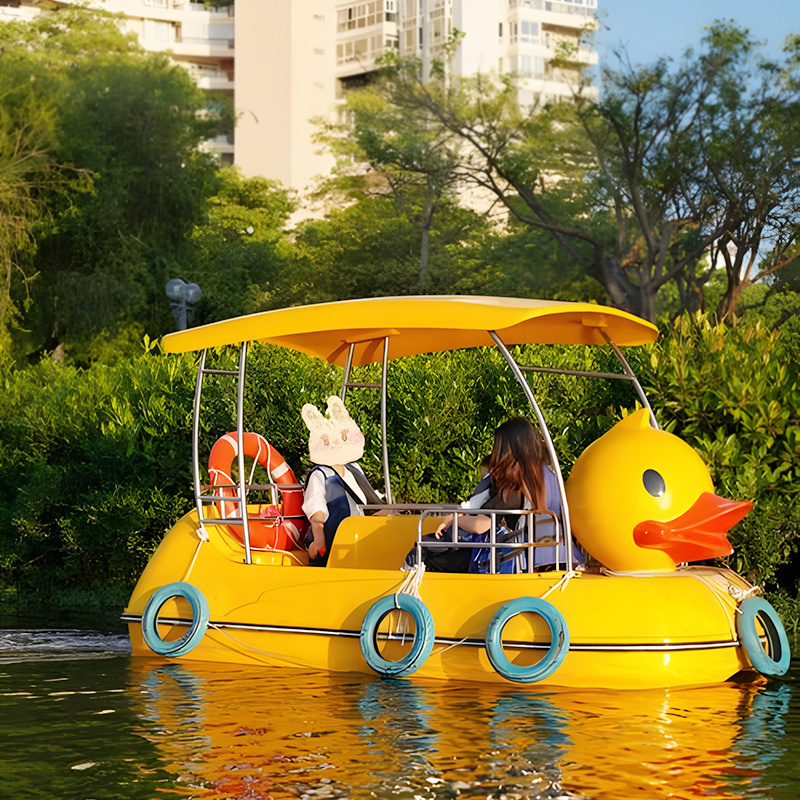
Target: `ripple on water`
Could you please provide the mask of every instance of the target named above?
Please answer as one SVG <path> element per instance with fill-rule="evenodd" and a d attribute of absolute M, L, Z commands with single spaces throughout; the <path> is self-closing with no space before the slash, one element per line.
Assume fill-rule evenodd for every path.
<path fill-rule="evenodd" d="M 786 680 L 755 686 L 727 684 L 703 688 L 644 692 L 550 691 L 540 688 L 377 679 L 371 676 L 149 660 L 127 657 L 127 640 L 82 632 L 1 632 L 17 634 L 10 661 L 0 671 L 0 783 L 12 796 L 69 800 L 153 800 L 163 795 L 223 800 L 359 798 L 443 800 L 447 798 L 581 798 L 613 800 L 639 796 L 651 800 L 711 797 L 721 800 L 796 800 L 800 793 L 800 675 L 794 668 Z M 64 636 L 76 645 L 65 649 Z"/>
<path fill-rule="evenodd" d="M 6 664 L 33 661 L 46 661 L 56 659 L 71 659 L 113 657 L 130 653 L 130 642 L 126 635 L 105 634 L 94 631 L 63 629 L 0 629 L 0 664 Z"/>

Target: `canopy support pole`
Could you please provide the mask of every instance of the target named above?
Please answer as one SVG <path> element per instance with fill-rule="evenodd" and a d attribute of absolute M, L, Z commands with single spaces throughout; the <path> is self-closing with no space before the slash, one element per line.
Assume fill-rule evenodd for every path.
<path fill-rule="evenodd" d="M 348 350 L 345 363 L 340 398 L 344 404 L 347 395 L 348 389 L 352 387 L 361 388 L 376 388 L 380 390 L 380 414 L 382 461 L 384 480 L 384 494 L 386 503 L 393 504 L 389 470 L 387 427 L 387 387 L 388 365 L 389 335 L 383 339 L 383 351 L 380 383 L 371 383 L 355 382 L 350 380 L 355 343 L 351 343 Z"/>
<path fill-rule="evenodd" d="M 530 387 L 521 369 L 499 336 L 495 331 L 490 329 L 489 333 L 518 381 L 534 411 L 540 429 L 543 435 L 557 481 L 562 504 L 563 526 L 567 559 L 566 569 L 571 572 L 573 568 L 573 552 L 571 528 L 566 493 L 560 466 L 552 438 L 541 411 Z M 557 544 L 555 548 L 556 558 L 558 560 L 558 549 Z"/>
<path fill-rule="evenodd" d="M 645 408 L 649 411 L 652 428 L 659 429 L 658 422 L 641 385 L 637 377 L 631 368 L 625 357 L 619 348 L 602 329 L 601 333 L 622 366 L 625 373 L 632 382 L 639 398 Z"/>

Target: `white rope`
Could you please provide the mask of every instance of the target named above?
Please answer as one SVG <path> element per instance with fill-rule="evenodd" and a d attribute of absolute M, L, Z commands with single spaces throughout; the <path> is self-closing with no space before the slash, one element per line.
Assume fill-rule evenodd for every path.
<path fill-rule="evenodd" d="M 400 586 L 395 593 L 395 595 L 403 593 L 420 599 L 419 590 L 420 585 L 425 572 L 425 564 L 420 562 L 412 570 L 407 573 Z M 397 608 L 396 600 L 395 604 Z"/>
<path fill-rule="evenodd" d="M 297 659 L 293 659 L 282 654 L 258 648 L 240 641 L 213 622 L 208 622 L 208 628 L 213 630 L 222 636 L 227 637 L 233 645 L 228 642 L 221 641 L 220 644 L 225 645 L 236 651 L 262 661 L 269 659 L 266 663 L 276 662 L 294 667 L 307 668 L 307 664 Z"/>
<path fill-rule="evenodd" d="M 410 571 L 406 575 L 398 589 L 394 594 L 394 604 L 396 609 L 399 609 L 398 595 L 402 594 L 407 594 L 420 600 L 419 589 L 420 585 L 425 572 L 425 564 L 420 562 Z M 402 642 L 404 645 L 406 633 L 409 633 L 409 626 L 405 615 L 402 614 L 397 617 L 394 633 L 404 636 Z"/>
<path fill-rule="evenodd" d="M 728 584 L 728 592 L 733 599 L 737 601 L 736 613 L 741 614 L 742 612 L 740 607 L 744 600 L 754 596 L 758 596 L 764 594 L 760 586 L 752 586 L 749 590 L 745 590 L 731 584 Z"/>
<path fill-rule="evenodd" d="M 570 570 L 564 574 L 564 576 L 546 592 L 541 597 L 541 599 L 545 599 L 550 594 L 558 588 L 562 592 L 567 586 L 570 580 L 578 574 L 575 570 Z"/>
<path fill-rule="evenodd" d="M 436 655 L 441 655 L 451 649 L 455 647 L 459 646 L 465 642 L 470 638 L 467 636 L 458 641 L 451 644 L 438 651 L 437 651 Z"/>
<path fill-rule="evenodd" d="M 209 541 L 209 535 L 204 526 L 201 524 L 196 531 L 199 540 L 194 555 L 190 564 L 183 577 L 183 582 L 187 581 L 191 573 L 199 553 L 200 548 L 203 543 Z"/>

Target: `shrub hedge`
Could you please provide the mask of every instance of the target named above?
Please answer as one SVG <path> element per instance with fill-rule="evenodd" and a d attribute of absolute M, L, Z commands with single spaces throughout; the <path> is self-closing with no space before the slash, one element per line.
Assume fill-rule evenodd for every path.
<path fill-rule="evenodd" d="M 128 592 L 152 552 L 174 521 L 191 507 L 191 424 L 196 355 L 167 356 L 147 340 L 142 355 L 125 363 L 81 369 L 45 361 L 24 370 L 1 367 L 0 420 L 0 596 L 42 607 L 115 591 Z M 654 345 L 630 349 L 626 355 L 643 383 L 662 426 L 682 436 L 705 457 L 721 495 L 755 500 L 755 509 L 730 534 L 736 549 L 730 565 L 766 590 L 796 638 L 799 617 L 797 544 L 800 527 L 800 394 L 795 345 L 760 327 L 718 328 L 702 317 L 684 317 Z M 392 488 L 396 501 L 451 502 L 468 495 L 478 476 L 478 465 L 490 449 L 494 427 L 509 415 L 529 413 L 526 398 L 495 349 L 480 349 L 404 359 L 390 364 L 388 417 Z M 300 476 L 308 467 L 306 430 L 298 412 L 305 401 L 323 405 L 327 395 L 338 392 L 339 368 L 270 346 L 254 346 L 248 361 L 245 420 L 248 428 L 265 433 Z M 565 476 L 581 450 L 637 404 L 628 383 L 535 374 L 534 390 L 556 442 Z M 235 428 L 234 380 L 209 376 L 201 430 L 201 450 L 206 455 L 217 436 Z M 368 437 L 364 468 L 376 487 L 382 485 L 377 392 L 353 389 L 347 404 Z M 600 349 L 525 346 L 519 352 L 522 363 L 613 370 L 614 356 Z M 233 367 L 236 353 L 224 348 L 209 355 L 215 366 Z M 376 380 L 378 367 L 361 368 L 359 380 Z"/>

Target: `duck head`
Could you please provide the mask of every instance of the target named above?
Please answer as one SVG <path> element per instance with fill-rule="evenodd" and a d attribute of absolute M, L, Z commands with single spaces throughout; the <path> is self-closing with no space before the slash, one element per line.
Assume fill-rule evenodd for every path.
<path fill-rule="evenodd" d="M 572 531 L 580 543 L 594 558 L 613 571 L 672 571 L 680 563 L 724 556 L 733 552 L 725 533 L 752 508 L 752 503 L 730 501 L 714 494 L 710 474 L 700 456 L 687 444 L 673 434 L 649 427 L 649 410 L 642 409 L 624 419 L 587 448 L 576 461 L 566 485 Z"/>

